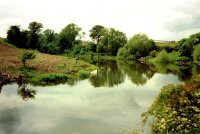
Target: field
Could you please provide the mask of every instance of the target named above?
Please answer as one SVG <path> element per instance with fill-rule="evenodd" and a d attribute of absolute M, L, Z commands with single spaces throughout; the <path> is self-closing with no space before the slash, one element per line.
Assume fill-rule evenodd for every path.
<path fill-rule="evenodd" d="M 179 43 L 168 42 L 164 43 L 160 42 L 156 42 L 156 46 L 162 48 L 176 48 L 178 44 Z"/>

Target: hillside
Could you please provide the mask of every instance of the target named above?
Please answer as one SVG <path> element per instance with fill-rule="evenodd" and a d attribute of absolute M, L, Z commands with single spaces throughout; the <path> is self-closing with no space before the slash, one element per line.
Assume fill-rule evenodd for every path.
<path fill-rule="evenodd" d="M 36 51 L 36 59 L 29 61 L 28 62 L 28 66 L 32 68 L 33 68 L 34 72 L 36 72 L 42 74 L 57 73 L 74 74 L 80 71 L 81 70 L 90 71 L 94 69 L 95 68 L 94 66 L 82 61 L 77 61 L 77 62 L 73 59 L 68 58 L 63 56 L 53 55 L 41 53 Z M 20 68 L 22 65 L 22 64 L 18 58 L 24 50 L 23 49 L 19 49 L 9 44 L 5 43 L 1 41 L 0 44 L 0 68 L 1 72 L 8 72 L 14 74 L 12 75 L 17 75 L 21 73 Z"/>

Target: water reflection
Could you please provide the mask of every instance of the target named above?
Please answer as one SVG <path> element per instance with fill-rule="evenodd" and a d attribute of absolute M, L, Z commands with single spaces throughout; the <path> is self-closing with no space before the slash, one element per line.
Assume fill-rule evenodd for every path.
<path fill-rule="evenodd" d="M 152 66 L 152 69 L 159 73 L 166 74 L 173 74 L 177 75 L 180 81 L 190 81 L 192 77 L 192 75 L 196 74 L 197 72 L 197 70 L 196 70 L 192 72 L 193 68 L 196 68 L 197 65 L 193 65 L 192 67 L 188 66 L 179 66 L 175 64 L 166 64 L 160 63 L 158 64 L 154 64 L 154 66 Z"/>
<path fill-rule="evenodd" d="M 30 99 L 35 99 L 36 92 L 37 91 L 29 88 L 28 87 L 26 83 L 23 83 L 19 88 L 17 91 L 18 94 L 23 100 L 28 101 Z"/>
<path fill-rule="evenodd" d="M 108 87 L 112 87 L 123 83 L 126 76 L 131 80 L 134 85 L 140 86 L 144 85 L 153 77 L 155 73 L 166 74 L 172 74 L 177 75 L 180 81 L 185 81 L 183 82 L 189 81 L 192 79 L 192 75 L 198 73 L 199 67 L 195 65 L 191 67 L 187 66 L 178 66 L 174 64 L 158 64 L 150 65 L 144 64 L 134 61 L 124 61 L 121 60 L 117 61 L 102 61 L 97 64 L 99 68 L 96 73 L 91 76 L 90 79 L 91 84 L 95 87 L 102 87 L 100 86 Z"/>
<path fill-rule="evenodd" d="M 125 71 L 123 72 L 125 72 L 128 77 L 129 75 L 129 77 L 133 83 L 139 86 L 140 85 L 144 85 L 147 81 L 148 80 L 153 77 L 154 73 L 154 71 L 152 71 L 148 65 L 136 62 L 137 61 L 118 61 L 117 63 L 120 69 Z"/>
<path fill-rule="evenodd" d="M 147 81 L 148 80 L 153 77 L 154 73 L 154 71 L 152 71 L 148 65 L 139 63 L 135 61 L 109 61 L 105 62 L 101 62 L 97 65 L 99 65 L 99 69 L 98 69 L 96 74 L 93 74 L 90 79 L 91 82 L 93 86 L 97 87 L 106 86 L 111 87 L 120 84 L 124 82 L 126 76 L 128 76 L 134 84 L 138 85 L 144 85 Z"/>
<path fill-rule="evenodd" d="M 120 69 L 117 65 L 116 61 L 109 61 L 105 62 L 102 62 L 98 63 L 98 64 L 100 68 L 98 69 L 97 70 L 96 74 L 93 74 L 90 78 L 91 83 L 94 87 L 98 87 L 105 86 L 111 87 L 115 85 L 117 85 L 123 83 L 125 79 L 125 75 L 124 71 Z"/>
<path fill-rule="evenodd" d="M 0 110 L 0 133 L 3 134 L 14 134 L 17 128 L 20 124 L 20 119 L 19 115 L 18 110 L 17 108 L 10 108 L 12 109 L 8 109 Z"/>

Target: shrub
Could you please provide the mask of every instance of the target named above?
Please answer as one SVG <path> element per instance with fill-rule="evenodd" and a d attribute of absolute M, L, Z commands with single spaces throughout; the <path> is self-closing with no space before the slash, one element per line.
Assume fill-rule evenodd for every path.
<path fill-rule="evenodd" d="M 22 56 L 19 56 L 19 58 L 23 64 L 24 67 L 26 67 L 26 64 L 27 60 L 35 59 L 36 57 L 35 53 L 32 51 L 22 51 L 24 52 L 20 55 Z"/>
<path fill-rule="evenodd" d="M 154 50 L 150 52 L 150 56 L 152 57 L 156 57 L 158 53 L 156 50 Z"/>
<path fill-rule="evenodd" d="M 89 77 L 90 76 L 90 72 L 82 70 L 78 72 L 78 78 L 81 79 L 85 79 Z"/>
<path fill-rule="evenodd" d="M 152 105 L 147 112 L 142 114 L 143 120 L 145 124 L 148 118 L 152 120 L 150 121 L 149 122 L 151 128 L 151 132 L 154 133 L 200 133 L 200 125 L 199 121 L 200 109 L 199 104 L 200 106 L 200 84 L 198 83 L 187 83 L 189 84 L 173 86 L 175 85 L 167 85 L 163 87 L 160 93 Z"/>
<path fill-rule="evenodd" d="M 158 53 L 157 57 L 151 60 L 152 62 L 163 63 L 175 63 L 180 56 L 180 53 L 178 52 L 167 53 L 166 50 L 162 50 L 162 51 Z"/>

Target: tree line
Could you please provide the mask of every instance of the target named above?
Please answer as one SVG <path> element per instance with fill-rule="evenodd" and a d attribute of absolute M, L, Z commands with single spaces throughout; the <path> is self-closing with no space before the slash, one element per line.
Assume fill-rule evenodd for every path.
<path fill-rule="evenodd" d="M 124 46 L 127 42 L 127 39 L 126 34 L 120 31 L 113 28 L 105 28 L 104 26 L 98 25 L 93 26 L 90 31 L 90 36 L 93 41 L 91 42 L 86 42 L 86 45 L 83 45 L 82 38 L 84 38 L 86 32 L 82 32 L 80 27 L 73 23 L 68 24 L 67 26 L 62 29 L 60 33 L 55 33 L 53 30 L 49 29 L 43 30 L 43 26 L 41 23 L 37 22 L 32 22 L 30 23 L 29 24 L 28 29 L 22 30 L 19 25 L 14 25 L 10 26 L 7 32 L 7 39 L 6 37 L 7 42 L 12 44 L 19 48 L 32 49 L 36 49 L 40 51 L 41 52 L 53 54 L 60 54 L 68 52 L 72 52 L 75 54 L 77 54 L 81 52 L 91 52 L 106 53 L 110 55 L 116 56 L 119 48 Z"/>
<path fill-rule="evenodd" d="M 21 29 L 19 25 L 15 25 L 11 26 L 7 32 L 7 39 L 6 37 L 7 42 L 12 44 L 20 48 L 31 49 L 36 49 L 41 52 L 46 53 L 54 54 L 73 53 L 74 55 L 79 54 L 84 54 L 88 52 L 93 53 L 102 53 L 113 56 L 118 56 L 118 58 L 127 59 L 139 59 L 142 57 L 150 56 L 152 55 L 157 56 L 159 52 L 161 52 L 162 48 L 159 48 L 153 40 L 148 38 L 148 36 L 144 34 L 137 34 L 133 36 L 128 40 L 126 35 L 124 32 L 117 30 L 113 28 L 107 28 L 103 26 L 99 25 L 93 26 L 89 32 L 89 36 L 93 40 L 89 42 L 83 42 L 82 38 L 83 39 L 86 33 L 82 31 L 80 27 L 73 23 L 69 24 L 60 31 L 62 32 L 57 33 L 50 29 L 43 30 L 43 25 L 38 22 L 31 22 L 26 30 Z M 167 47 L 163 49 L 170 53 L 177 51 L 180 56 L 178 57 L 186 57 L 190 59 L 200 60 L 200 33 L 197 33 L 190 36 L 189 38 L 178 41 L 178 45 L 174 48 Z"/>

